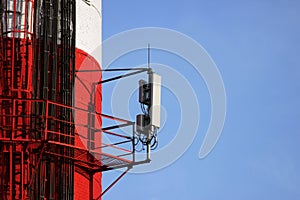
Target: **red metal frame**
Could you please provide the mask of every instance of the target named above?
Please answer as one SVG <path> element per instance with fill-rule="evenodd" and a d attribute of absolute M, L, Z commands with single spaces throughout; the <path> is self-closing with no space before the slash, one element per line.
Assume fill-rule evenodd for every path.
<path fill-rule="evenodd" d="M 52 200 L 77 199 L 74 189 L 74 180 L 78 174 L 88 181 L 88 185 L 81 189 L 84 193 L 88 187 L 88 200 L 98 199 L 120 179 L 125 173 L 120 177 L 100 195 L 95 193 L 102 190 L 101 185 L 97 189 L 94 179 L 101 182 L 101 172 L 124 167 L 129 170 L 133 165 L 148 162 L 150 160 L 135 162 L 134 122 L 107 115 L 101 113 L 101 98 L 102 83 L 143 72 L 145 69 L 107 80 L 95 82 L 90 89 L 93 93 L 89 107 L 75 107 L 72 97 L 73 87 L 75 80 L 75 72 L 79 73 L 83 59 L 91 59 L 88 63 L 95 67 L 90 69 L 97 71 L 100 67 L 96 60 L 84 52 L 75 48 L 75 6 L 72 0 L 49 1 L 31 0 L 24 0 L 24 5 L 24 11 L 18 11 L 18 4 L 23 2 L 18 0 L 2 0 L 0 4 L 4 11 L 0 25 L 0 146 L 0 200 L 30 200 L 45 199 Z M 119 129 L 123 127 L 131 127 L 133 135 L 127 136 Z M 117 124 L 102 128 L 102 119 L 108 119 Z M 49 27 L 53 25 L 52 29 L 58 29 L 54 25 L 53 19 L 57 20 L 62 30 L 50 31 Z M 104 134 L 111 138 L 111 143 L 105 145 L 101 139 Z M 75 113 L 85 119 L 83 124 L 77 122 Z M 57 12 L 63 20 L 58 20 L 49 14 Z M 18 27 L 21 23 L 21 14 L 24 14 L 24 27 Z M 9 22 L 12 12 L 14 17 Z M 60 11 L 58 6 L 56 2 L 60 2 Z M 61 31 L 60 39 L 57 31 Z M 14 4 L 10 8 L 8 4 Z M 43 6 L 43 10 L 38 10 Z M 99 124 L 94 123 L 98 120 Z"/>
<path fill-rule="evenodd" d="M 3 114 L 0 115 L 1 122 L 5 119 L 11 121 L 11 125 L 4 130 L 0 130 L 0 142 L 2 148 L 8 146 L 7 150 L 2 151 L 2 155 L 9 151 L 9 167 L 0 167 L 2 175 L 8 174 L 7 171 L 9 172 L 9 194 L 15 193 L 12 188 L 16 187 L 16 182 L 20 182 L 19 186 L 21 194 L 11 195 L 9 199 L 29 199 L 28 194 L 36 175 L 40 169 L 34 166 L 39 166 L 42 160 L 46 158 L 48 159 L 60 157 L 72 162 L 76 168 L 82 169 L 86 175 L 91 174 L 95 174 L 104 171 L 124 167 L 132 166 L 134 162 L 134 149 L 128 149 L 117 146 L 125 143 L 129 144 L 128 146 L 132 147 L 133 137 L 131 137 L 110 131 L 104 131 L 107 133 L 122 140 L 121 142 L 95 147 L 94 151 L 78 147 L 78 146 L 66 143 L 67 138 L 72 139 L 76 136 L 67 135 L 60 132 L 49 130 L 47 124 L 57 122 L 84 127 L 87 125 L 81 124 L 76 124 L 73 122 L 60 120 L 48 115 L 49 108 L 54 106 L 58 108 L 63 107 L 71 110 L 69 112 L 74 112 L 78 110 L 85 112 L 87 116 L 90 111 L 79 108 L 63 105 L 47 100 L 17 99 L 1 98 L 0 100 L 1 110 L 5 109 L 2 106 L 4 102 L 10 101 L 14 108 L 18 103 L 33 104 L 31 105 L 37 104 L 41 106 L 45 105 L 46 111 L 45 115 L 33 116 L 35 115 L 27 115 L 21 116 L 21 120 L 25 120 L 29 118 L 31 122 L 35 119 L 41 119 L 46 124 L 42 130 L 38 128 L 34 130 L 30 127 L 25 130 L 26 134 L 19 138 L 20 130 L 15 122 L 19 120 L 20 116 L 15 114 L 11 115 Z M 121 125 L 131 126 L 133 129 L 134 123 L 129 121 L 102 114 L 94 113 L 92 114 L 96 116 L 100 116 L 117 121 L 121 122 Z M 114 148 L 124 153 L 124 157 L 121 155 L 114 155 L 103 152 L 97 152 L 97 148 L 103 149 L 106 148 Z M 16 161 L 15 155 L 19 153 L 30 155 L 31 159 L 20 160 L 20 163 Z M 21 170 L 20 174 L 23 178 L 12 178 L 17 175 L 12 173 L 14 172 L 8 169 L 17 168 L 18 163 Z M 60 149 L 71 150 L 75 153 L 71 156 L 66 155 L 58 150 Z M 11 131 L 11 137 L 4 137 L 5 130 Z M 44 170 L 39 172 L 42 174 L 49 173 Z M 97 133 L 101 134 L 103 130 L 99 129 Z M 30 137 L 33 133 L 38 136 L 34 137 Z M 2 198 L 5 191 L 2 187 Z M 28 174 L 28 179 L 24 178 L 25 175 Z M 21 150 L 24 148 L 28 149 L 25 151 Z M 32 163 L 31 166 L 27 164 Z M 22 156 L 20 159 L 24 159 Z"/>

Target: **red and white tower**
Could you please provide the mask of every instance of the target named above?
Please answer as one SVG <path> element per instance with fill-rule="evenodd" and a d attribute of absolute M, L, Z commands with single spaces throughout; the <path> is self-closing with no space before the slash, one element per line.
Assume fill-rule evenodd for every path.
<path fill-rule="evenodd" d="M 96 113 L 101 113 L 101 86 L 96 87 L 93 97 L 87 99 L 79 98 L 74 102 L 75 94 L 82 97 L 90 97 L 91 88 L 81 88 L 92 81 L 97 82 L 101 79 L 101 74 L 91 75 L 88 79 L 86 74 L 76 74 L 76 70 L 85 69 L 100 69 L 101 55 L 101 1 L 65 0 L 0 0 L 0 7 L 1 22 L 0 27 L 0 166 L 0 199 L 7 200 L 28 199 L 32 200 L 41 199 L 93 199 L 101 195 L 101 171 L 93 172 L 91 165 L 96 165 L 93 156 L 100 153 L 102 149 L 95 149 L 101 145 L 101 133 L 95 131 L 95 125 L 100 131 L 101 127 L 101 117 Z M 75 119 L 83 117 L 82 124 L 76 126 Z M 77 84 L 77 90 L 75 86 L 76 76 L 84 85 Z"/>
<path fill-rule="evenodd" d="M 76 70 L 85 70 L 89 71 L 96 70 L 101 68 L 101 58 L 102 54 L 101 50 L 102 34 L 102 5 L 101 0 L 91 0 L 89 1 L 81 0 L 76 2 Z M 81 73 L 79 72 L 75 81 L 75 106 L 85 109 L 89 109 L 89 107 L 94 107 L 96 112 L 101 113 L 102 95 L 101 85 L 98 85 L 93 88 L 93 83 L 101 81 L 101 72 L 93 72 Z M 75 200 L 88 199 L 95 199 L 101 195 L 102 187 L 101 178 L 102 174 L 87 171 L 83 173 L 80 171 L 75 171 L 74 182 Z M 89 132 L 83 127 L 78 127 L 78 135 L 76 136 L 75 145 L 101 154 L 101 148 L 95 149 L 95 147 L 101 146 L 101 134 Z M 92 123 L 90 120 L 84 113 L 78 113 L 76 121 L 83 124 L 93 123 L 94 127 L 101 127 L 101 117 L 97 117 Z M 94 96 L 90 94 L 95 88 L 96 91 Z M 92 105 L 94 101 L 96 105 Z M 89 138 L 91 142 L 87 142 Z"/>
<path fill-rule="evenodd" d="M 141 164 L 150 161 L 150 128 L 143 132 L 147 137 L 143 144 L 147 144 L 148 155 L 145 161 L 135 162 L 135 144 L 136 135 L 134 122 L 102 114 L 102 83 L 117 79 L 123 76 L 102 81 L 101 59 L 102 23 L 101 0 L 0 0 L 0 152 L 0 200 L 101 200 L 102 195 L 109 189 L 130 169 L 136 164 Z M 101 180 L 103 171 L 112 170 L 118 168 L 128 168 L 125 172 L 103 191 Z M 154 98 L 154 77 L 149 67 L 145 69 L 124 69 L 133 71 L 126 76 L 148 71 L 151 81 L 146 85 Z M 103 134 L 111 136 L 111 143 L 105 145 L 102 139 Z M 132 135 L 124 134 L 119 127 L 126 127 L 131 129 Z M 104 127 L 103 119 L 114 122 Z M 147 104 L 149 111 L 153 103 L 149 100 Z M 145 115 L 141 120 L 150 118 Z"/>

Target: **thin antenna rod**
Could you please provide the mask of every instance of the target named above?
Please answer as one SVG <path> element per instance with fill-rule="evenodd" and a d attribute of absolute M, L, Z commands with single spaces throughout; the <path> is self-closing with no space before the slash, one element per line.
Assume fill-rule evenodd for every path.
<path fill-rule="evenodd" d="M 148 68 L 150 68 L 150 44 L 148 44 Z"/>

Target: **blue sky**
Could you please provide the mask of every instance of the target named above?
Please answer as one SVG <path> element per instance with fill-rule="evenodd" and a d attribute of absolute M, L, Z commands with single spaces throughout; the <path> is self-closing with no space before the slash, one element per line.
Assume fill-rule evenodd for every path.
<path fill-rule="evenodd" d="M 266 199 L 279 200 L 285 199 L 294 200 L 300 199 L 300 156 L 300 94 L 300 62 L 299 58 L 300 46 L 300 1 L 293 0 L 285 1 L 281 0 L 225 1 L 216 0 L 212 1 L 192 0 L 180 1 L 176 0 L 128 1 L 103 0 L 103 41 L 113 35 L 130 29 L 146 27 L 159 27 L 171 29 L 181 32 L 192 38 L 204 47 L 217 65 L 223 79 L 227 97 L 227 113 L 225 125 L 220 139 L 212 152 L 205 159 L 199 160 L 198 155 L 200 146 L 202 142 L 210 120 L 210 98 L 203 79 L 195 74 L 187 62 L 166 52 L 152 51 L 152 62 L 164 64 L 174 68 L 189 80 L 197 94 L 201 115 L 200 125 L 194 142 L 181 158 L 171 165 L 163 169 L 150 173 L 136 175 L 132 174 L 127 175 L 105 195 L 104 200 L 126 199 L 161 200 L 171 199 L 182 200 L 217 200 L 221 199 L 240 200 Z M 175 135 L 180 113 L 178 100 L 168 90 L 164 90 L 162 102 L 167 114 L 166 123 L 160 134 L 161 146 L 166 145 Z M 136 66 L 145 64 L 146 59 L 144 50 L 119 60 L 114 64 Z M 105 172 L 102 185 L 106 186 L 119 174 L 114 172 Z M 110 94 L 104 90 L 103 97 L 109 103 Z M 110 106 L 104 101 L 104 107 Z M 132 115 L 136 114 L 133 107 Z M 134 98 L 129 101 L 134 104 Z"/>

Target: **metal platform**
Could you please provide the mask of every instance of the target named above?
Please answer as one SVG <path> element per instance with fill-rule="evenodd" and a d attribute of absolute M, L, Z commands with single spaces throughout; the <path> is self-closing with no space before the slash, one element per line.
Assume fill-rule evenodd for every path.
<path fill-rule="evenodd" d="M 68 159 L 75 163 L 74 165 L 88 172 L 100 172 L 122 167 L 126 167 L 134 164 L 135 160 L 134 129 L 134 122 L 129 121 L 98 113 L 91 113 L 90 111 L 79 108 L 62 105 L 45 100 L 4 99 L 0 99 L 0 107 L 6 104 L 29 104 L 41 108 L 45 108 L 42 115 L 0 115 L 0 121 L 11 121 L 9 127 L 3 126 L 0 129 L 0 142 L 5 143 L 27 143 L 28 147 L 38 150 L 44 148 L 43 154 L 50 157 L 55 156 Z M 92 126 L 88 126 L 66 121 L 49 116 L 48 111 L 52 109 L 58 110 L 63 108 L 68 109 L 70 113 L 73 113 L 80 110 L 81 114 L 92 115 L 96 117 L 109 119 L 118 124 L 98 129 Z M 83 144 L 82 148 L 75 144 L 75 139 L 81 133 L 76 133 L 73 135 L 66 134 L 62 132 L 53 131 L 52 129 L 57 129 L 57 125 L 73 129 L 76 127 L 83 127 L 86 132 L 93 131 L 100 135 L 105 134 L 109 135 L 118 139 L 117 143 L 105 144 L 100 141 L 99 140 L 100 146 L 96 146 L 92 149 L 87 148 L 88 144 Z M 122 127 L 130 127 L 132 131 L 132 135 L 130 136 L 114 132 Z M 105 153 L 105 149 L 115 149 L 119 154 L 115 154 Z M 19 127 L 17 121 L 28 121 L 28 124 L 22 124 L 22 127 Z M 32 121 L 36 122 L 33 126 Z M 120 147 L 122 146 L 126 146 L 128 148 Z M 89 143 L 88 139 L 86 142 Z"/>
<path fill-rule="evenodd" d="M 134 141 L 135 133 L 134 131 L 135 123 L 133 122 L 103 114 L 93 112 L 79 108 L 62 105 L 48 100 L 16 99 L 0 99 L 0 110 L 4 110 L 7 105 L 16 109 L 21 104 L 23 108 L 29 106 L 35 109 L 39 109 L 38 115 L 30 115 L 22 114 L 18 111 L 14 110 L 11 115 L 4 114 L 0 114 L 0 122 L 4 125 L 0 127 L 0 143 L 1 151 L 0 156 L 3 161 L 1 168 L 3 170 L 7 170 L 7 175 L 11 174 L 9 169 L 13 164 L 20 174 L 24 174 L 25 169 L 29 180 L 22 182 L 17 187 L 22 187 L 27 191 L 34 190 L 33 185 L 37 173 L 42 173 L 41 166 L 53 162 L 65 163 L 65 166 L 73 168 L 76 172 L 81 174 L 88 179 L 98 173 L 119 168 L 127 168 L 127 171 L 135 165 L 150 162 L 147 160 L 136 162 L 135 157 L 136 150 Z M 93 116 L 93 119 L 105 119 L 112 122 L 112 125 L 104 127 L 98 127 L 91 124 L 77 123 L 74 119 L 70 121 L 65 120 L 51 116 L 50 112 L 64 110 L 72 114 L 80 112 L 81 116 L 87 118 Z M 94 133 L 100 141 L 92 140 L 88 134 Z M 101 139 L 105 136 L 110 137 L 110 143 L 106 144 Z M 125 133 L 121 128 L 126 128 L 131 130 L 131 136 Z M 2 184 L 2 191 L 9 191 L 9 188 L 5 189 L 6 185 Z M 80 136 L 85 135 L 80 142 Z M 99 198 L 108 190 L 106 190 L 99 197 Z M 67 118 L 72 119 L 73 115 Z M 83 133 L 77 130 L 83 131 Z"/>

